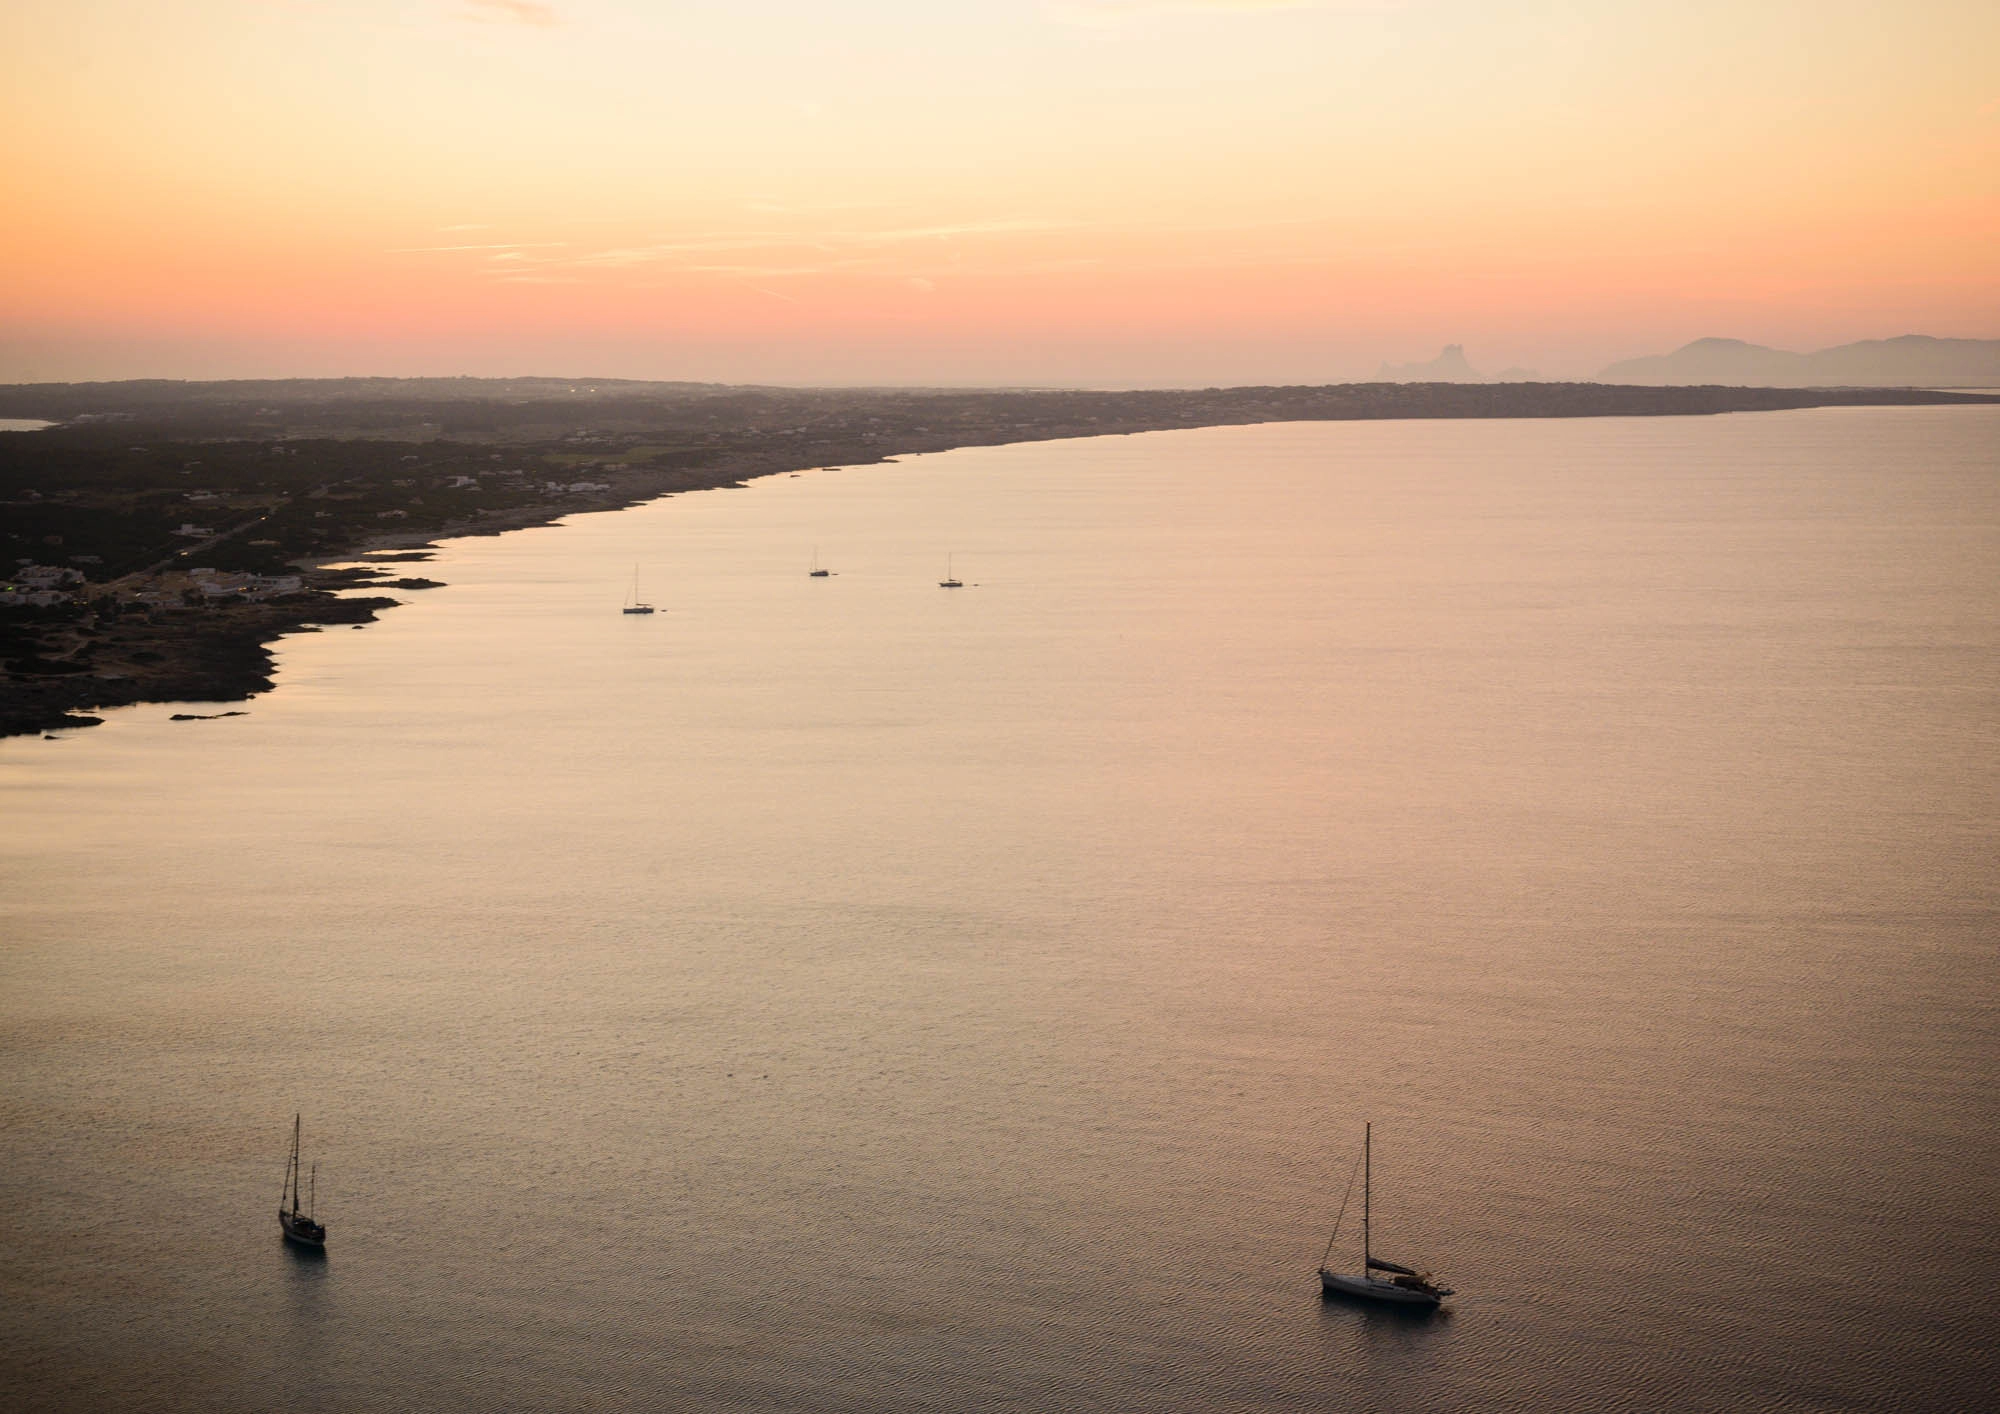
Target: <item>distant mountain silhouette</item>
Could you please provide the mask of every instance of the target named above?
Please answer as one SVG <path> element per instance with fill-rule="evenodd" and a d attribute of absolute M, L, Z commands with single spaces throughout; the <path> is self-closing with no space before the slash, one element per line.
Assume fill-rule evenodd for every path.
<path fill-rule="evenodd" d="M 1609 366 L 1598 376 L 1602 382 L 1658 386 L 1695 385 L 1790 387 L 2000 387 L 2000 340 L 1946 339 L 1909 335 L 1891 339 L 1863 341 L 1802 354 L 1721 338 L 1700 339 L 1671 354 L 1626 360 Z"/>
<path fill-rule="evenodd" d="M 1447 345 L 1437 358 L 1425 363 L 1394 365 L 1383 362 L 1375 381 L 1401 383 L 1407 382 L 1472 383 L 1484 381 L 1483 377 L 1467 362 L 1462 345 Z"/>

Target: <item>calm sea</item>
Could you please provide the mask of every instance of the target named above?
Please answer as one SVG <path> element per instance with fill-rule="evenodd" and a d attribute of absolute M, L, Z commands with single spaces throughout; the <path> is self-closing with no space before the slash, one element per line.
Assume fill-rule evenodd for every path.
<path fill-rule="evenodd" d="M 166 705 L 120 710 L 94 731 L 0 744 L 0 1388 L 10 1409 L 1410 1410 L 1891 1411 L 1970 1409 L 2000 1384 L 2000 1102 L 2000 413 L 1935 407 L 1668 419 L 1276 425 L 983 449 L 783 478 L 446 548 L 426 574 L 448 581 L 375 625 L 288 638 L 277 689 L 231 719 L 173 723 Z M 1313 1274 L 1372 1119 L 1376 1251 L 1433 1267 L 1460 1295 L 1428 1320 L 1320 1300 Z M 296 1110 L 331 1238 L 324 1261 L 287 1250 L 273 1220 Z M 635 566 L 657 616 L 620 615 Z M 1359 1261 L 1351 1208 L 1335 1264 Z"/>

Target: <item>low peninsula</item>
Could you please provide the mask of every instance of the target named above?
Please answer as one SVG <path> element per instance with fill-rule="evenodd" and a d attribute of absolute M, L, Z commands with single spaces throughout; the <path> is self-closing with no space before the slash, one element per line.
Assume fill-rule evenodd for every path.
<path fill-rule="evenodd" d="M 435 538 L 490 534 L 773 474 L 983 445 L 1279 421 L 1695 415 L 1835 406 L 2000 402 L 1995 395 L 1920 390 L 1621 386 L 1569 383 L 1382 383 L 1160 391 L 805 389 L 601 380 L 453 378 L 0 385 L 0 418 L 48 422 L 43 430 L 0 432 L 0 735 L 40 733 L 93 724 L 92 710 L 145 702 L 237 702 L 271 687 L 270 643 L 286 633 L 365 621 L 402 600 L 357 589 L 425 590 L 437 583 L 390 567 L 424 560 Z"/>

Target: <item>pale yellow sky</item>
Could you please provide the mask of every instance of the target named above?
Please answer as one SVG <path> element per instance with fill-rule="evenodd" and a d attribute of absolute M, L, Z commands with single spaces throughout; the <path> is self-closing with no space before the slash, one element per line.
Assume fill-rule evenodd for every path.
<path fill-rule="evenodd" d="M 366 373 L 585 373 L 742 381 L 1091 383 L 1325 381 L 1465 343 L 1476 364 L 1571 376 L 1710 334 L 1801 348 L 1908 332 L 2000 337 L 2000 7 L 1989 3 L 1477 4 L 1456 0 L 963 0 L 956 1 L 670 0 L 14 0 L 0 15 L 0 123 L 14 191 L 0 241 L 0 379 Z"/>

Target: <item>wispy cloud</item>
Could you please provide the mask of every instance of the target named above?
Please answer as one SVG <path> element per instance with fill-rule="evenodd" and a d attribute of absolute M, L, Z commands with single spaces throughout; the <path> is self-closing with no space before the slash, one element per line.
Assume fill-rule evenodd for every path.
<path fill-rule="evenodd" d="M 1175 9 L 1184 10 L 1241 11 L 1320 7 L 1332 0 L 1051 0 L 1061 8 L 1114 13 L 1122 12 L 1131 13 Z"/>
<path fill-rule="evenodd" d="M 1037 218 L 1008 218 L 983 221 L 858 233 L 846 233 L 833 239 L 866 246 L 901 244 L 933 240 L 1046 231 L 1068 228 L 1075 223 Z"/>
<path fill-rule="evenodd" d="M 711 233 L 645 244 L 593 247 L 563 241 L 443 244 L 393 249 L 390 254 L 478 253 L 485 256 L 484 273 L 493 278 L 519 280 L 527 269 L 544 272 L 630 271 L 652 268 L 683 273 L 772 278 L 885 268 L 892 262 L 891 251 L 928 246 L 949 250 L 955 257 L 961 244 L 1076 228 L 1078 223 L 1037 217 L 1010 217 L 921 226 L 853 229 L 800 233 L 765 230 Z"/>
<path fill-rule="evenodd" d="M 942 280 L 999 275 L 1061 275 L 1101 268 L 1107 257 L 1076 248 L 1050 250 L 1044 241 L 1025 246 L 1009 238 L 1046 235 L 1083 238 L 1112 235 L 1166 238 L 1172 247 L 1151 257 L 1129 254 L 1119 257 L 1122 267 L 1160 271 L 1250 265 L 1323 264 L 1330 258 L 1318 240 L 1284 235 L 1325 224 L 1320 218 L 1202 222 L 1099 223 L 1040 217 L 999 217 L 938 224 L 797 231 L 761 229 L 704 232 L 666 241 L 597 246 L 573 241 L 470 243 L 399 248 L 390 254 L 460 254 L 478 258 L 469 273 L 497 282 L 567 284 L 613 280 L 630 288 L 661 288 L 668 282 L 695 276 L 740 281 L 785 281 L 823 276 L 892 279 L 919 293 L 934 293 Z M 1188 237 L 1201 237 L 1198 253 L 1187 248 Z"/>
<path fill-rule="evenodd" d="M 541 243 L 507 243 L 443 245 L 392 249 L 389 254 L 479 251 L 515 252 L 524 250 L 557 248 L 567 244 L 563 242 L 545 242 Z"/>
<path fill-rule="evenodd" d="M 683 265 L 674 267 L 678 272 L 737 276 L 753 276 L 764 278 L 818 275 L 845 268 L 856 268 L 859 263 L 850 261 L 833 261 L 804 264 L 782 265 L 746 263 Z"/>
<path fill-rule="evenodd" d="M 1309 9 L 1384 10 L 1400 8 L 1407 0 L 1043 0 L 1044 11 L 1054 19 L 1069 23 L 1104 27 L 1133 19 L 1170 12 L 1246 13 Z"/>
<path fill-rule="evenodd" d="M 544 28 L 556 26 L 562 21 L 554 6 L 534 0 L 463 0 L 471 9 L 462 13 L 464 18 L 496 23 L 514 23 Z"/>

